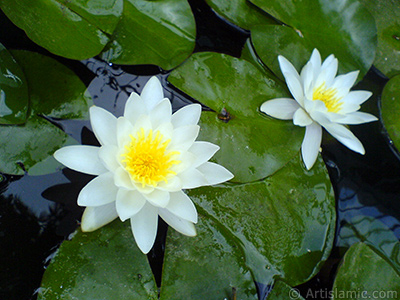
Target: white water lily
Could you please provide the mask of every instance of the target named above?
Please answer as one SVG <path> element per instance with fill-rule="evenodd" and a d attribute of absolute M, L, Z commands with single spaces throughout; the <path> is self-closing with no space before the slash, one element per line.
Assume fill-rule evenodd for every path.
<path fill-rule="evenodd" d="M 267 101 L 262 104 L 260 110 L 273 117 L 284 120 L 293 119 L 294 124 L 305 128 L 305 134 L 301 148 L 302 157 L 307 169 L 311 169 L 317 158 L 322 138 L 322 126 L 335 138 L 350 149 L 361 154 L 366 154 L 363 145 L 353 133 L 343 125 L 352 125 L 375 121 L 376 117 L 368 113 L 358 112 L 360 105 L 372 95 L 370 91 L 350 91 L 356 80 L 359 72 L 355 71 L 342 75 L 336 76 L 338 67 L 338 61 L 333 54 L 327 57 L 321 65 L 321 55 L 315 48 L 310 59 L 299 74 L 291 63 L 283 56 L 278 57 L 281 70 L 285 78 L 288 87 L 294 99 L 288 98 L 278 98 Z"/>
<path fill-rule="evenodd" d="M 94 106 L 90 108 L 90 119 L 93 131 L 101 146 L 68 146 L 60 149 L 54 153 L 54 157 L 64 165 L 77 171 L 97 176 L 82 189 L 78 197 L 78 204 L 86 207 L 82 219 L 81 227 L 83 231 L 94 231 L 118 217 L 123 221 L 130 219 L 132 231 L 137 244 L 143 253 L 148 253 L 154 244 L 158 225 L 158 215 L 177 231 L 189 236 L 196 236 L 195 224 L 198 217 L 195 206 L 190 199 L 182 190 L 221 183 L 230 179 L 234 176 L 222 166 L 208 161 L 218 150 L 218 146 L 208 142 L 196 141 L 199 131 L 198 123 L 202 107 L 198 104 L 187 105 L 173 114 L 170 101 L 163 96 L 162 86 L 156 77 L 152 77 L 145 86 L 141 94 L 132 93 L 126 103 L 124 115 L 118 118 L 102 108 Z"/>

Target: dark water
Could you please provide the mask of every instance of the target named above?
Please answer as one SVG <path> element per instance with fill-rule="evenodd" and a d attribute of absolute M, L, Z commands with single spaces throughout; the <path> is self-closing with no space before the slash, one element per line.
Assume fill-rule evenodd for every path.
<path fill-rule="evenodd" d="M 76 205 L 76 199 L 80 189 L 93 177 L 66 169 L 57 173 L 41 176 L 18 176 L 0 175 L 0 266 L 0 300 L 36 299 L 35 292 L 39 286 L 44 269 L 54 252 L 60 244 L 79 224 L 82 209 Z M 385 225 L 398 239 L 400 234 L 400 160 L 396 151 L 391 145 L 380 123 L 353 126 L 352 130 L 364 144 L 367 154 L 363 156 L 356 154 L 329 137 L 324 137 L 323 148 L 323 157 L 329 170 L 337 201 L 338 220 L 336 245 L 330 257 L 319 274 L 309 282 L 298 287 L 304 297 L 310 288 L 316 290 L 330 288 L 346 242 L 340 237 L 341 229 L 348 224 L 356 217 L 371 217 Z M 0 41 L 8 48 L 27 49 L 51 56 L 73 69 L 87 86 L 95 104 L 102 106 L 117 115 L 121 115 L 124 103 L 131 92 L 140 92 L 145 83 L 151 75 L 159 74 L 165 88 L 165 96 L 171 99 L 174 108 L 177 109 L 193 100 L 178 92 L 166 82 L 167 74 L 155 66 L 119 66 L 111 65 L 96 59 L 79 62 L 55 57 L 29 40 L 23 32 L 10 23 L 4 15 L 0 14 Z M 196 18 L 198 34 L 195 51 L 218 51 L 238 57 L 249 33 L 225 22 L 213 13 L 203 1 L 190 1 Z M 48 119 L 83 144 L 97 145 L 88 121 L 70 120 L 65 121 Z M 379 115 L 378 107 L 380 91 L 387 80 L 372 69 L 368 75 L 356 88 L 372 90 L 379 96 L 369 101 L 368 107 L 375 115 Z M 156 245 L 149 255 L 153 269 L 160 283 L 162 257 L 166 228 L 165 224 L 160 226 Z M 265 297 L 271 287 L 257 286 L 261 300 Z"/>

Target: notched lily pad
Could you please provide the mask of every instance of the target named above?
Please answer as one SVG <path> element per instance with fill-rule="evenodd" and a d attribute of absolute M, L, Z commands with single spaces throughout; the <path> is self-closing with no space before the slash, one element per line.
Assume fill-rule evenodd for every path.
<path fill-rule="evenodd" d="M 369 247 L 362 243 L 356 243 L 345 254 L 342 264 L 337 273 L 333 287 L 333 299 L 378 299 L 396 299 L 400 290 L 400 277 L 386 261 L 385 258 L 379 255 Z M 360 296 L 354 297 L 356 295 Z"/>
<path fill-rule="evenodd" d="M 146 256 L 139 250 L 134 241 L 129 222 L 122 223 L 118 220 L 94 232 L 84 233 L 78 230 L 72 240 L 63 242 L 55 257 L 53 258 L 44 275 L 38 298 L 39 300 L 66 299 L 92 300 L 97 299 L 154 299 L 158 299 L 157 292 L 157 287 Z"/>
<path fill-rule="evenodd" d="M 337 0 L 328 1 L 324 0 L 308 0 L 302 1 L 280 0 L 250 0 L 254 4 L 284 23 L 290 27 L 279 25 L 274 29 L 264 26 L 251 33 L 257 53 L 266 64 L 272 69 L 275 74 L 280 74 L 276 61 L 270 65 L 271 55 L 275 61 L 278 55 L 283 55 L 296 66 L 301 65 L 309 58 L 313 48 L 317 48 L 323 57 L 333 54 L 339 59 L 339 73 L 345 73 L 356 70 L 360 70 L 359 79 L 363 77 L 370 68 L 375 56 L 377 41 L 377 32 L 374 18 L 364 6 L 356 0 L 349 0 L 345 1 Z M 308 49 L 308 54 L 304 56 L 304 49 Z"/>
<path fill-rule="evenodd" d="M 1 43 L 0 46 L 0 124 L 20 124 L 24 123 L 27 117 L 29 99 L 27 83 L 23 72 L 20 67 L 11 55 Z"/>
<path fill-rule="evenodd" d="M 168 79 L 172 84 L 198 101 L 215 111 L 204 111 L 201 116 L 200 125 L 201 129 L 199 139 L 209 141 L 222 147 L 212 159 L 228 169 L 235 175 L 234 182 L 247 182 L 261 179 L 269 176 L 281 168 L 298 153 L 304 133 L 303 129 L 293 125 L 291 121 L 277 120 L 266 116 L 260 112 L 259 108 L 264 101 L 279 97 L 289 97 L 286 88 L 245 60 L 218 53 L 195 53 L 188 61 L 170 73 Z"/>
<path fill-rule="evenodd" d="M 381 100 L 381 117 L 385 128 L 393 142 L 398 151 L 400 148 L 400 120 L 399 116 L 400 112 L 400 75 L 397 75 L 387 82 L 383 90 Z"/>
<path fill-rule="evenodd" d="M 102 59 L 118 64 L 150 64 L 157 65 L 165 70 L 169 70 L 175 67 L 184 61 L 192 52 L 194 48 L 196 32 L 194 17 L 187 0 L 158 0 L 154 1 L 140 0 L 125 0 L 123 14 L 121 20 L 117 26 L 110 43 L 102 54 Z"/>

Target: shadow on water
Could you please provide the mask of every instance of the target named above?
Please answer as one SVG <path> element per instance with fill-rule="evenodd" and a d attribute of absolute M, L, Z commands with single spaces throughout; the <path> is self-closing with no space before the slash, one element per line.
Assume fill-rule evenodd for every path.
<path fill-rule="evenodd" d="M 76 204 L 77 196 L 82 187 L 94 177 L 65 169 L 56 173 L 42 176 L 16 176 L 0 175 L 0 262 L 2 266 L 0 270 L 0 299 L 33 299 L 32 295 L 39 286 L 45 265 L 59 245 L 78 226 L 83 209 Z M 356 154 L 329 137 L 324 137 L 323 154 L 335 191 L 338 215 L 335 248 L 319 274 L 307 283 L 297 287 L 304 298 L 310 290 L 331 289 L 335 272 L 342 253 L 341 248 L 346 247 L 361 239 L 360 234 L 372 228 L 378 228 L 381 237 L 383 232 L 392 234 L 395 242 L 400 236 L 400 162 L 380 124 L 376 123 L 354 126 L 352 130 L 365 146 L 367 154 L 363 156 Z M 100 61 L 94 58 L 81 62 L 72 61 L 56 57 L 61 62 L 73 69 L 88 87 L 89 92 L 95 104 L 108 110 L 117 116 L 122 115 L 125 102 L 131 92 L 139 93 L 151 75 L 158 75 L 164 86 L 165 96 L 171 100 L 175 110 L 193 101 L 167 84 L 167 73 L 154 66 L 117 66 Z M 198 31 L 195 51 L 217 51 L 238 57 L 249 33 L 222 20 L 202 1 L 189 1 L 195 14 Z M 21 48 L 33 50 L 54 57 L 45 50 L 34 44 L 0 12 L 0 40 L 7 48 Z M 66 120 L 48 119 L 82 144 L 98 145 L 87 120 Z M 148 256 L 158 284 L 160 284 L 165 239 L 167 226 L 160 222 L 156 245 Z M 373 90 L 376 96 L 368 104 L 368 110 L 378 116 L 379 95 L 386 81 L 371 69 L 366 79 L 355 88 Z M 257 284 L 258 299 L 265 299 L 272 287 Z M 371 231 L 371 243 L 375 242 Z"/>

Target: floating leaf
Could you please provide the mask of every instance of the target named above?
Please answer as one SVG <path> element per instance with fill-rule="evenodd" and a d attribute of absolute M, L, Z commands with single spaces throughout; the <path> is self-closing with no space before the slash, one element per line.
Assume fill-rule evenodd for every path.
<path fill-rule="evenodd" d="M 381 115 L 384 126 L 397 149 L 400 150 L 400 120 L 399 116 L 400 112 L 400 75 L 399 75 L 392 78 L 385 86 L 382 93 L 381 102 Z"/>
<path fill-rule="evenodd" d="M 293 125 L 292 122 L 273 119 L 259 112 L 259 107 L 264 101 L 275 98 L 289 96 L 287 89 L 245 60 L 217 53 L 196 53 L 186 62 L 171 73 L 168 79 L 172 84 L 192 97 L 214 110 L 214 112 L 208 111 L 203 112 L 200 122 L 201 130 L 199 140 L 205 140 L 216 144 L 221 147 L 214 157 L 215 161 L 230 170 L 235 175 L 234 182 L 247 182 L 257 180 L 269 176 L 281 168 L 291 159 L 298 154 L 304 133 L 303 129 Z"/>
<path fill-rule="evenodd" d="M 263 26 L 251 31 L 254 46 L 263 61 L 272 69 L 275 74 L 281 74 L 277 66 L 277 55 L 283 55 L 297 67 L 302 66 L 308 60 L 313 48 L 317 48 L 323 57 L 333 54 L 339 59 L 339 73 L 346 73 L 350 71 L 360 70 L 360 78 L 369 70 L 373 62 L 376 50 L 377 40 L 376 28 L 374 19 L 365 7 L 356 0 L 308 0 L 302 1 L 280 0 L 250 0 L 256 5 L 279 20 L 290 26 L 289 28 L 281 25 L 275 27 Z M 307 55 L 303 55 L 306 48 L 308 51 Z M 274 58 L 274 64 L 269 62 Z"/>
<path fill-rule="evenodd" d="M 107 47 L 106 51 L 102 53 L 102 58 L 108 61 L 118 64 L 150 64 L 157 65 L 166 70 L 172 69 L 184 61 L 192 52 L 195 45 L 195 39 L 196 33 L 194 17 L 187 0 L 158 0 L 154 1 L 140 0 L 125 0 L 123 16 L 114 33 L 112 42 Z"/>
<path fill-rule="evenodd" d="M 379 255 L 366 245 L 361 242 L 352 246 L 345 254 L 342 264 L 339 269 L 333 286 L 332 299 L 396 299 L 400 290 L 400 277 L 387 262 L 385 258 Z"/>
<path fill-rule="evenodd" d="M 24 74 L 19 66 L 11 55 L 1 43 L 0 45 L 0 124 L 20 124 L 24 123 L 27 117 L 28 105 L 29 100 L 28 89 Z"/>
<path fill-rule="evenodd" d="M 10 20 L 17 26 L 24 30 L 31 40 L 55 54 L 72 59 L 80 60 L 92 57 L 100 53 L 109 40 L 106 34 L 100 29 L 88 21 L 87 18 L 83 17 L 56 0 L 38 0 L 34 1 L 28 0 L 0 0 L 0 7 Z"/>
<path fill-rule="evenodd" d="M 133 238 L 129 222 L 123 223 L 118 220 L 94 232 L 88 233 L 77 232 L 70 242 L 65 240 L 45 272 L 38 298 L 39 300 L 66 299 L 92 300 L 97 299 L 144 299 L 157 299 L 157 287 L 146 257 L 137 247 Z"/>
<path fill-rule="evenodd" d="M 278 24 L 270 16 L 246 0 L 233 0 L 229 1 L 223 0 L 206 0 L 207 4 L 220 15 L 222 16 L 231 22 L 245 29 L 251 29 L 251 27 L 255 25 L 266 24 Z"/>
<path fill-rule="evenodd" d="M 289 300 L 287 299 L 296 300 L 304 300 L 304 298 L 302 297 L 297 289 L 294 289 L 285 283 L 279 280 L 277 281 L 276 281 L 273 288 L 271 292 L 268 296 L 268 300 Z"/>
<path fill-rule="evenodd" d="M 378 43 L 375 61 L 374 60 L 374 65 L 389 78 L 393 77 L 395 75 L 400 74 L 400 17 L 399 2 L 395 0 L 360 0 L 369 10 L 371 14 L 375 17 L 378 34 Z"/>
<path fill-rule="evenodd" d="M 198 224 L 196 224 L 197 236 L 193 238 L 184 236 L 178 233 L 174 230 L 169 230 L 167 239 L 163 270 L 161 290 L 161 300 L 185 300 L 189 299 L 193 300 L 214 299 L 234 299 L 233 294 L 236 293 L 238 299 L 257 299 L 255 285 L 250 272 L 245 264 L 242 250 L 238 247 L 236 242 L 228 235 L 224 231 L 223 227 L 219 226 L 210 218 L 200 215 L 200 219 Z"/>
<path fill-rule="evenodd" d="M 88 101 L 84 96 L 85 86 L 73 72 L 53 59 L 39 54 L 27 51 L 13 50 L 13 54 L 26 75 L 30 93 L 31 103 L 30 115 L 25 124 L 18 126 L 0 126 L 0 171 L 9 174 L 24 174 L 25 170 L 31 175 L 40 175 L 54 172 L 61 166 L 52 156 L 55 151 L 63 146 L 77 143 L 60 129 L 49 122 L 39 115 L 61 118 L 82 118 L 88 115 Z"/>
<path fill-rule="evenodd" d="M 254 280 L 266 285 L 270 285 L 278 278 L 293 286 L 303 283 L 316 274 L 324 260 L 328 257 L 333 243 L 335 224 L 335 214 L 334 199 L 330 181 L 322 159 L 318 160 L 310 172 L 302 168 L 300 156 L 298 155 L 283 168 L 270 177 L 262 181 L 244 184 L 225 185 L 218 187 L 206 187 L 188 191 L 188 194 L 197 206 L 200 213 L 215 222 L 215 228 L 219 228 L 227 240 L 235 242 L 238 248 L 242 250 L 245 263 L 252 273 Z M 201 245 L 202 241 L 198 240 L 192 244 Z M 217 243 L 213 242 L 211 247 L 215 247 Z"/>

